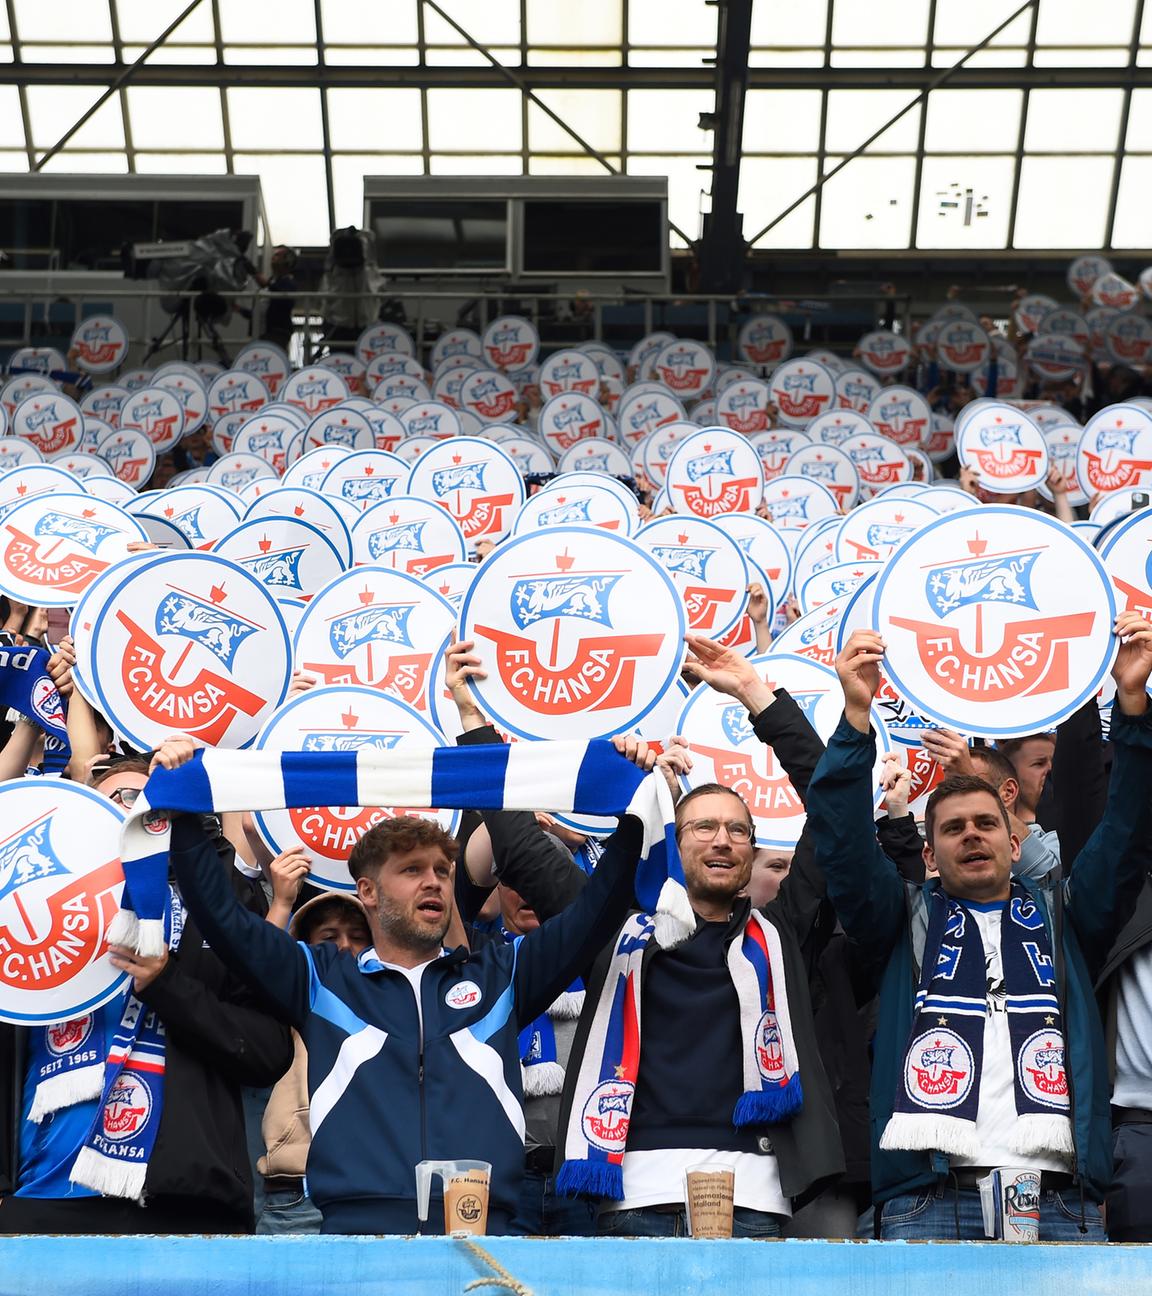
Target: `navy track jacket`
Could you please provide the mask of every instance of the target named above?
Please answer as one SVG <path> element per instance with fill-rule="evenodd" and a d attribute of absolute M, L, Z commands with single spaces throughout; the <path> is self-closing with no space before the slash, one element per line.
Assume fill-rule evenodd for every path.
<path fill-rule="evenodd" d="M 575 903 L 526 936 L 469 952 L 462 947 L 445 953 L 423 972 L 420 1011 L 409 979 L 379 962 L 371 948 L 358 959 L 328 943 L 309 948 L 238 906 L 213 847 L 192 815 L 173 820 L 171 856 L 188 908 L 223 963 L 265 995 L 281 1017 L 300 1031 L 308 1050 L 312 1140 L 307 1169 L 308 1185 L 329 1233 L 414 1233 L 422 1231 L 416 1217 L 414 1166 L 421 1160 L 470 1158 L 489 1161 L 492 1168 L 488 1233 L 505 1232 L 515 1210 L 523 1172 L 524 1134 L 518 1031 L 545 1010 L 614 935 L 633 904 L 634 874 L 643 836 L 639 819 L 622 818 L 592 878 Z M 426 1232 L 443 1233 L 442 1198 L 434 1197 Z"/>

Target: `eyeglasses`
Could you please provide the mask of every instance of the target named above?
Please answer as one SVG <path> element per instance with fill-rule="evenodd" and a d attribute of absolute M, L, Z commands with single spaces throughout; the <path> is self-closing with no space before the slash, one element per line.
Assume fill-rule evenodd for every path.
<path fill-rule="evenodd" d="M 108 794 L 109 798 L 126 809 L 131 808 L 139 797 L 142 789 L 133 787 L 119 787 L 114 789 Z"/>
<path fill-rule="evenodd" d="M 680 825 L 679 832 L 690 831 L 693 838 L 700 842 L 711 842 L 716 838 L 721 827 L 725 829 L 730 840 L 735 843 L 742 844 L 749 842 L 752 837 L 752 827 L 747 821 L 722 821 L 712 818 L 701 818 L 687 821 Z"/>

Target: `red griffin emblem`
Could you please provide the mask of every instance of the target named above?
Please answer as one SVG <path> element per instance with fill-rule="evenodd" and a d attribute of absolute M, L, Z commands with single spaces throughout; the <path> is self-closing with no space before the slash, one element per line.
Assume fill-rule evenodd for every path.
<path fill-rule="evenodd" d="M 111 342 L 92 343 L 80 338 L 75 343 L 75 348 L 79 359 L 93 366 L 103 366 L 113 363 L 118 357 L 120 350 L 118 344 Z"/>
<path fill-rule="evenodd" d="M 409 813 L 401 809 L 394 810 L 377 807 L 367 808 L 340 806 L 289 808 L 290 819 L 294 831 L 305 846 L 332 858 L 343 858 L 368 830 L 384 820 Z"/>
<path fill-rule="evenodd" d="M 786 819 L 804 813 L 803 803 L 785 773 L 777 764 L 770 748 L 763 746 L 756 753 L 764 762 L 765 772 L 762 776 L 756 768 L 757 761 L 752 753 L 747 754 L 727 748 L 716 749 L 695 742 L 691 745 L 694 751 L 712 760 L 715 768 L 717 780 L 743 797 L 755 817 L 763 819 L 780 818 Z"/>
<path fill-rule="evenodd" d="M 26 434 L 24 439 L 28 440 L 44 455 L 48 457 L 66 448 L 71 444 L 77 419 L 71 418 L 59 423 L 53 424 Z"/>
<path fill-rule="evenodd" d="M 746 435 L 750 435 L 768 430 L 769 426 L 768 414 L 766 410 L 750 409 L 744 416 L 735 411 L 727 411 L 720 416 L 726 425 L 734 431 Z"/>
<path fill-rule="evenodd" d="M 1065 689 L 1068 685 L 1068 641 L 1090 635 L 1096 614 L 1087 612 L 1005 624 L 999 647 L 990 652 L 985 650 L 983 612 L 986 604 L 1002 604 L 1037 609 L 1031 595 L 1030 570 L 1041 550 L 986 555 L 987 542 L 977 536 L 967 542 L 972 559 L 930 568 L 926 591 L 930 605 L 941 619 L 963 607 L 973 607 L 975 615 L 973 651 L 966 649 L 959 628 L 892 616 L 890 624 L 915 634 L 922 662 L 939 686 L 954 698 L 984 702 L 995 696 L 1022 697 Z"/>
<path fill-rule="evenodd" d="M 374 592 L 366 586 L 358 596 L 360 608 L 329 618 L 329 643 L 338 661 L 306 661 L 302 665 L 303 670 L 319 675 L 325 684 L 363 685 L 394 695 L 421 711 L 427 710 L 427 680 L 433 654 L 415 651 L 392 652 L 390 646 L 412 649 L 406 626 L 411 606 L 376 604 Z M 418 562 L 428 563 L 428 558 L 418 558 Z M 362 675 L 358 661 L 365 665 Z M 358 660 L 350 659 L 354 652 Z M 382 664 L 383 674 L 377 674 Z"/>
<path fill-rule="evenodd" d="M 784 338 L 769 338 L 765 340 L 753 340 L 749 338 L 745 343 L 744 348 L 749 360 L 753 363 L 758 364 L 774 363 L 782 358 L 786 342 Z"/>
<path fill-rule="evenodd" d="M 503 510 L 512 506 L 515 497 L 510 494 L 487 496 L 476 496 L 471 499 L 465 512 L 457 512 L 444 500 L 436 501 L 457 520 L 468 540 L 489 534 L 502 532 L 505 528 Z M 442 562 L 435 562 L 435 567 L 451 561 L 451 557 L 445 556 Z"/>
<path fill-rule="evenodd" d="M 940 346 L 941 351 L 946 359 L 952 363 L 960 365 L 975 364 L 981 360 L 984 348 L 979 340 L 965 344 L 946 343 Z"/>
<path fill-rule="evenodd" d="M 922 1067 L 912 1066 L 918 1088 L 926 1095 L 934 1097 L 958 1094 L 960 1083 L 968 1076 L 966 1071 L 953 1069 L 948 1065 L 955 1050 L 951 1047 L 945 1047 L 942 1041 L 936 1040 L 933 1046 L 922 1051 L 922 1060 L 926 1065 Z"/>
<path fill-rule="evenodd" d="M 192 634 L 171 671 L 164 671 L 165 650 L 159 642 L 122 611 L 117 609 L 116 617 L 129 636 L 120 665 L 122 685 L 139 712 L 154 723 L 178 727 L 183 731 L 212 745 L 220 743 L 237 712 L 255 716 L 265 704 L 265 699 L 204 666 L 187 683 L 177 684 L 177 677 L 195 641 L 201 641 L 210 647 L 214 640 L 206 636 L 199 640 Z M 213 601 L 216 605 L 223 601 L 223 591 L 213 587 Z M 199 629 L 189 620 L 189 629 Z"/>
<path fill-rule="evenodd" d="M 103 1112 L 103 1132 L 107 1137 L 118 1141 L 135 1136 L 147 1121 L 152 1109 L 152 1098 L 146 1083 L 140 1076 L 124 1072 L 113 1086 Z"/>
<path fill-rule="evenodd" d="M 50 536 L 51 543 L 45 553 L 41 555 L 38 540 L 9 525 L 5 528 L 13 539 L 4 549 L 3 559 L 6 570 L 19 580 L 45 585 L 61 593 L 81 593 L 109 564 L 94 557 L 74 552 L 65 555 L 53 562 L 52 555 L 65 540 L 59 536 Z"/>
<path fill-rule="evenodd" d="M 488 356 L 498 369 L 505 370 L 516 370 L 522 368 L 527 364 L 532 348 L 532 342 L 510 342 L 500 346 L 491 344 L 487 345 Z"/>
<path fill-rule="evenodd" d="M 87 1038 L 91 1030 L 92 1018 L 89 1014 L 72 1020 L 49 1025 L 46 1030 L 46 1042 L 50 1052 L 58 1056 L 65 1055 L 75 1051 Z"/>
<path fill-rule="evenodd" d="M 117 911 L 115 891 L 123 876 L 119 860 L 110 861 L 38 902 L 38 897 L 28 895 L 24 888 L 40 879 L 68 872 L 43 849 L 43 833 L 36 831 L 47 821 L 45 817 L 9 836 L 0 846 L 4 854 L 0 866 L 11 865 L 0 880 L 0 983 L 17 990 L 53 990 L 65 984 L 89 966 L 104 949 L 106 927 Z M 67 1047 L 64 1037 L 71 1028 L 81 1029 L 84 1018 L 53 1028 Z"/>
<path fill-rule="evenodd" d="M 561 716 L 626 706 L 632 695 L 637 658 L 657 656 L 666 638 L 662 633 L 644 635 L 594 634 L 578 639 L 566 665 L 560 665 L 562 624 L 574 620 L 590 621 L 612 629 L 607 607 L 611 591 L 621 576 L 617 573 L 574 570 L 574 560 L 566 551 L 557 557 L 553 573 L 532 573 L 514 578 L 511 600 L 511 612 L 518 627 L 525 630 L 547 619 L 553 622 L 548 662 L 541 661 L 536 638 L 477 624 L 474 630 L 496 644 L 496 669 L 505 687 L 524 706 L 538 715 Z"/>
<path fill-rule="evenodd" d="M 721 484 L 719 494 L 710 498 L 704 486 L 683 484 L 678 488 L 686 506 L 694 515 L 707 519 L 724 514 L 749 511 L 751 507 L 751 492 L 760 486 L 756 478 L 730 480 Z"/>
<path fill-rule="evenodd" d="M 1102 455 L 1085 450 L 1086 472 L 1089 481 L 1094 491 L 1102 492 L 1138 486 L 1142 484 L 1148 474 L 1152 473 L 1152 461 L 1133 459 L 1121 459 L 1108 469 L 1104 467 L 1105 462 L 1113 460 L 1110 452 Z"/>
<path fill-rule="evenodd" d="M 908 750 L 908 768 L 911 774 L 911 783 L 908 796 L 909 803 L 913 803 L 920 798 L 927 795 L 943 780 L 944 774 L 943 768 L 922 747 Z"/>

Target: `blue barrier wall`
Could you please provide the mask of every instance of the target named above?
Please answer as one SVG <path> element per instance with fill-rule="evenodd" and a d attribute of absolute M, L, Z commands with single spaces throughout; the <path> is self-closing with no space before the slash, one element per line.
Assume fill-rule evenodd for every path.
<path fill-rule="evenodd" d="M 1113 1246 L 773 1241 L 608 1240 L 594 1239 L 542 1240 L 497 1238 L 481 1240 L 485 1251 L 536 1296 L 664 1296 L 775 1292 L 791 1296 L 920 1296 L 942 1290 L 949 1296 L 1032 1296 L 1053 1290 L 1083 1296 L 1145 1296 L 1152 1288 L 1152 1246 Z M 36 1238 L 0 1238 L 0 1296 L 247 1296 L 298 1292 L 308 1296 L 461 1296 L 467 1284 L 496 1273 L 463 1243 L 452 1239 L 274 1237 L 264 1238 Z M 497 1292 L 502 1286 L 484 1284 L 480 1292 Z"/>

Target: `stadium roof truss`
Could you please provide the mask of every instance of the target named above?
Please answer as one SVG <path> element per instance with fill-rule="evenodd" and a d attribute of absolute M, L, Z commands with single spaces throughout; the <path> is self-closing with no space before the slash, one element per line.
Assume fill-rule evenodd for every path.
<path fill-rule="evenodd" d="M 583 0 L 576 6 L 549 0 L 386 0 L 6 0 L 0 12 L 0 60 L 8 60 L 0 106 L 0 171 L 258 174 L 276 241 L 324 243 L 332 226 L 359 222 L 364 174 L 652 174 L 669 176 L 673 243 L 700 238 L 705 213 L 727 237 L 739 209 L 744 235 L 756 249 L 1132 249 L 1152 246 L 1145 196 L 1152 184 L 1152 5 L 1143 0 L 869 0 Z"/>

